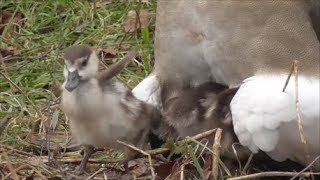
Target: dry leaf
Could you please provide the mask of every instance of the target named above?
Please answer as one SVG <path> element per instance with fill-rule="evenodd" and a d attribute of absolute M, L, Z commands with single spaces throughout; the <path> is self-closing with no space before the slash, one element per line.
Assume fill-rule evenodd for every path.
<path fill-rule="evenodd" d="M 139 29 L 148 27 L 150 22 L 151 14 L 146 10 L 141 9 L 139 13 L 139 15 L 138 17 L 136 11 L 132 10 L 131 9 L 128 13 L 128 19 L 124 26 L 125 30 L 125 31 L 130 33 L 134 32 Z M 140 23 L 139 21 L 140 19 Z"/>
<path fill-rule="evenodd" d="M 171 162 L 164 163 L 157 166 L 154 166 L 155 172 L 160 179 L 164 179 L 170 175 L 171 171 L 172 167 L 173 169 L 174 162 L 171 161 Z"/>
<path fill-rule="evenodd" d="M 117 53 L 118 55 L 118 51 L 116 49 L 112 48 L 106 48 L 104 49 L 99 49 L 98 52 L 99 56 L 103 58 L 104 60 L 105 58 L 108 59 L 116 57 Z"/>
<path fill-rule="evenodd" d="M 15 15 L 13 13 L 5 10 L 1 10 L 3 11 L 0 11 L 0 35 L 3 36 L 5 26 L 9 26 L 7 29 L 6 33 L 4 34 L 4 38 L 7 39 L 11 39 L 15 33 L 16 32 L 18 31 L 19 25 L 16 24 L 21 23 L 21 20 L 22 16 L 18 13 L 15 14 Z M 9 48 L 0 48 L 0 53 L 2 57 L 13 56 L 18 54 L 18 52 L 16 48 L 12 47 L 7 47 Z M 12 17 L 13 15 L 14 15 L 14 17 Z M 11 20 L 11 24 L 10 22 Z"/>
<path fill-rule="evenodd" d="M 15 15 L 11 12 L 4 10 L 0 12 L 0 34 L 2 34 L 4 29 L 3 25 L 5 25 L 10 22 L 11 18 L 12 20 L 10 26 L 7 31 L 5 35 L 5 38 L 11 38 L 14 33 L 18 31 L 19 26 L 17 25 L 18 23 L 21 24 L 22 15 L 18 13 L 15 14 Z M 15 16 L 12 18 L 13 14 Z"/>
<path fill-rule="evenodd" d="M 0 48 L 0 53 L 3 58 L 9 56 L 14 56 L 18 54 L 18 50 L 16 48 L 12 47 L 7 47 L 9 48 Z"/>
<path fill-rule="evenodd" d="M 181 172 L 181 166 L 182 166 L 181 162 L 176 161 L 172 166 L 172 168 L 169 175 L 168 175 L 167 179 L 174 180 L 180 180 Z"/>

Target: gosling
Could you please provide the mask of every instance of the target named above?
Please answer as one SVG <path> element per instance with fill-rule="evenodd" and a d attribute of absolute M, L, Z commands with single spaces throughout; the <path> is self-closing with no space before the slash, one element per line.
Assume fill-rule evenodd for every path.
<path fill-rule="evenodd" d="M 151 119 L 156 118 L 157 114 L 155 108 L 135 98 L 132 94 L 130 89 L 123 84 L 117 81 L 114 77 L 120 73 L 130 62 L 137 54 L 133 51 L 129 52 L 121 61 L 102 72 L 98 74 L 98 67 L 99 61 L 97 55 L 91 47 L 86 45 L 80 45 L 67 48 L 65 52 L 64 59 L 65 64 L 64 71 L 64 76 L 65 80 L 62 86 L 62 108 L 66 116 L 69 120 L 72 134 L 79 144 L 84 147 L 84 156 L 78 169 L 77 174 L 83 174 L 85 170 L 89 157 L 94 153 L 94 148 L 108 148 L 119 149 L 123 147 L 117 143 L 117 140 L 128 142 L 140 148 L 144 148 L 147 144 L 147 141 L 150 128 Z M 134 157 L 136 153 L 124 147 L 125 152 L 124 164 Z"/>
<path fill-rule="evenodd" d="M 238 158 L 235 155 L 233 149 L 233 144 L 239 142 L 232 128 L 232 119 L 229 105 L 235 93 L 237 92 L 238 88 L 232 88 L 230 89 L 224 85 L 212 82 L 208 82 L 195 87 L 186 87 L 178 93 L 169 92 L 174 95 L 170 97 L 166 96 L 166 91 L 162 91 L 164 99 L 163 98 L 164 107 L 161 120 L 156 123 L 152 123 L 152 132 L 153 136 L 157 136 L 158 138 L 153 138 L 152 144 L 154 148 L 158 148 L 161 142 L 172 139 L 182 138 L 188 136 L 192 136 L 211 129 L 220 128 L 223 130 L 221 142 L 221 156 L 231 162 L 238 159 L 242 160 L 246 160 L 250 153 L 248 149 L 241 146 L 235 146 Z M 209 138 L 209 144 L 213 145 L 213 138 Z"/>

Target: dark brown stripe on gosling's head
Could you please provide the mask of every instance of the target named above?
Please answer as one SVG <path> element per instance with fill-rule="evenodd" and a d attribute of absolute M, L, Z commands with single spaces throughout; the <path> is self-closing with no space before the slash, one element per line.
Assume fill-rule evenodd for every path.
<path fill-rule="evenodd" d="M 78 46 L 73 46 L 69 47 L 65 50 L 64 59 L 72 64 L 78 59 L 84 57 L 89 57 L 92 52 L 92 50 L 90 46 L 86 45 L 76 45 Z"/>

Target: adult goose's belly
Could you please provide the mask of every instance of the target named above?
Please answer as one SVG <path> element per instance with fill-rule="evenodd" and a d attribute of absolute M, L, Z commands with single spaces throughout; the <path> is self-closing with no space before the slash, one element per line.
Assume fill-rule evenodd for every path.
<path fill-rule="evenodd" d="M 210 80 L 215 80 L 216 82 L 232 86 L 240 85 L 244 79 L 248 78 L 260 72 L 288 72 L 293 60 L 301 60 L 300 69 L 304 73 L 314 73 L 319 72 L 318 68 L 319 62 L 319 44 L 308 14 L 307 8 L 307 1 L 212 1 L 194 1 L 186 3 L 182 0 L 168 1 L 163 0 L 158 2 L 156 38 L 155 45 L 155 70 L 162 81 L 170 80 L 175 82 L 177 87 L 182 83 L 189 82 L 192 84 L 198 84 Z"/>

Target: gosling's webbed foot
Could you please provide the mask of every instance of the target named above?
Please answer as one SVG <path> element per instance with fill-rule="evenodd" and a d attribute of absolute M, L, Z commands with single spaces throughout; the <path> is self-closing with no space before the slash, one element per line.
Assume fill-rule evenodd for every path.
<path fill-rule="evenodd" d="M 85 147 L 83 152 L 84 154 L 84 156 L 80 164 L 76 169 L 74 173 L 77 175 L 81 175 L 84 174 L 86 167 L 88 161 L 91 156 L 95 151 L 93 146 L 89 145 L 88 145 L 86 146 Z"/>

